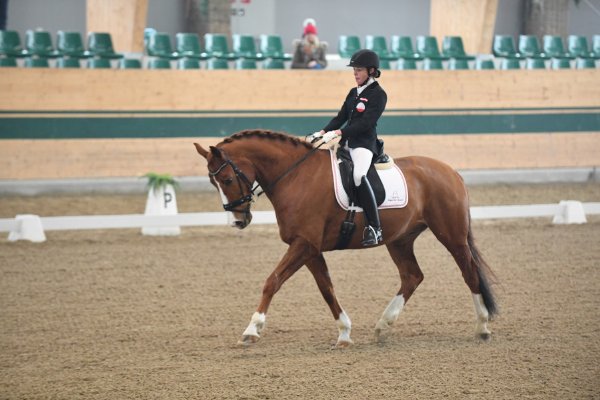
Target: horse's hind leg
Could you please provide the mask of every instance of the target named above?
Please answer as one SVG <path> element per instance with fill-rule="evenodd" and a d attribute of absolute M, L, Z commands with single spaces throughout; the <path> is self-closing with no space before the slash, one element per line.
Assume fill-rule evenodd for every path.
<path fill-rule="evenodd" d="M 491 274 L 491 271 L 479 253 L 474 243 L 472 235 L 470 230 L 470 226 L 463 226 L 457 223 L 450 232 L 441 235 L 435 227 L 431 227 L 431 230 L 451 254 L 461 271 L 464 280 L 472 294 L 476 316 L 476 335 L 482 340 L 487 341 L 491 339 L 491 332 L 488 328 L 489 318 L 497 311 L 494 297 L 489 285 L 487 273 Z"/>
<path fill-rule="evenodd" d="M 336 345 L 336 347 L 347 347 L 353 344 L 350 337 L 351 329 L 351 323 L 350 319 L 340 305 L 336 297 L 327 266 L 323 254 L 319 255 L 309 260 L 306 264 L 313 276 L 324 299 L 327 303 L 337 323 L 339 334 Z"/>
<path fill-rule="evenodd" d="M 414 241 L 420 232 L 419 232 L 409 238 L 406 238 L 387 244 L 388 250 L 399 271 L 401 282 L 401 287 L 397 294 L 390 302 L 384 311 L 375 328 L 375 334 L 378 341 L 382 341 L 392 324 L 396 321 L 404 306 L 415 290 L 422 281 L 424 277 L 415 257 L 413 247 Z"/>

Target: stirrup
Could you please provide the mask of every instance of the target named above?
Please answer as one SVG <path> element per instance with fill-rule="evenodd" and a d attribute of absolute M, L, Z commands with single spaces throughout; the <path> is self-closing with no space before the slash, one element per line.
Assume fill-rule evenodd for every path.
<path fill-rule="evenodd" d="M 382 241 L 382 230 L 379 228 L 375 228 L 369 225 L 364 228 L 363 234 L 363 239 L 361 243 L 364 247 L 377 245 L 378 243 Z"/>

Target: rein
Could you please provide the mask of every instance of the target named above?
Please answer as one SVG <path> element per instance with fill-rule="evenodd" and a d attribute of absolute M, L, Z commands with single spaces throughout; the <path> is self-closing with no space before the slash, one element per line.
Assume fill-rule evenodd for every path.
<path fill-rule="evenodd" d="M 258 197 L 266 192 L 270 191 L 276 184 L 290 173 L 311 156 L 325 143 L 323 142 L 316 147 L 314 147 L 279 176 L 265 188 L 256 194 L 255 192 L 260 186 L 257 181 L 254 187 L 248 178 L 226 154 L 222 148 L 221 151 L 223 155 L 224 161 L 214 172 L 209 171 L 209 176 L 214 177 L 220 173 L 229 164 L 234 171 L 240 192 L 240 198 L 224 205 L 223 206 L 226 211 L 232 211 L 241 212 L 245 214 L 249 214 L 250 204 L 253 200 L 254 194 Z M 242 183 L 244 183 L 249 192 L 248 194 L 244 195 Z M 244 210 L 241 210 L 235 208 L 242 205 L 248 203 Z"/>
<path fill-rule="evenodd" d="M 279 176 L 257 195 L 257 197 L 272 189 L 278 182 L 290 173 L 302 163 L 316 152 L 325 142 L 321 142 L 317 147 L 313 147 L 310 151 L 297 161 L 291 166 L 283 173 Z"/>

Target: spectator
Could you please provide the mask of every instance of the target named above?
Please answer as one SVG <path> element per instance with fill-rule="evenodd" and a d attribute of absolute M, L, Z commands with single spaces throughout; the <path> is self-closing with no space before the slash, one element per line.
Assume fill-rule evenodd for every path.
<path fill-rule="evenodd" d="M 316 22 L 311 18 L 305 20 L 303 24 L 304 28 L 302 38 L 294 41 L 294 54 L 291 66 L 292 69 L 323 69 L 327 66 L 326 55 L 327 44 L 320 41 L 317 35 Z"/>

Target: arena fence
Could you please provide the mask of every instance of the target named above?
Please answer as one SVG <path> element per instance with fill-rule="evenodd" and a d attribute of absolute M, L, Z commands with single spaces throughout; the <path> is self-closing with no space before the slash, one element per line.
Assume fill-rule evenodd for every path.
<path fill-rule="evenodd" d="M 15 218 L 0 219 L 0 232 L 10 232 L 8 240 L 15 240 L 24 239 L 34 241 L 45 241 L 44 231 L 72 230 L 114 229 L 153 227 L 186 226 L 216 226 L 229 224 L 228 213 L 224 212 L 204 212 L 202 213 L 182 213 L 175 215 L 144 215 L 140 214 L 77 216 L 43 217 L 32 215 L 22 215 Z M 485 206 L 471 207 L 471 216 L 473 220 L 484 219 L 499 219 L 522 218 L 553 217 L 553 223 L 561 224 L 570 223 L 586 223 L 586 214 L 600 214 L 600 202 L 561 201 L 557 204 L 512 205 L 496 206 Z M 252 224 L 276 224 L 276 217 L 274 211 L 255 211 L 253 215 Z"/>

